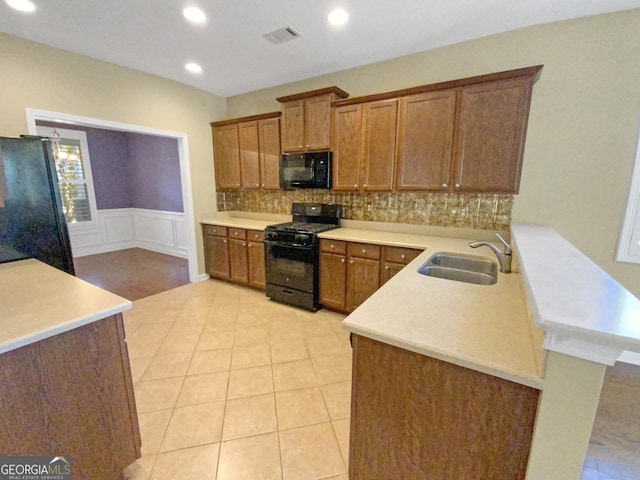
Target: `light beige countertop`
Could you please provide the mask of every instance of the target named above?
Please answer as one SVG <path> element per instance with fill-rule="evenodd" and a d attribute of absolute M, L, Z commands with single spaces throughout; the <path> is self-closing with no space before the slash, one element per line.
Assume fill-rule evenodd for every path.
<path fill-rule="evenodd" d="M 76 328 L 129 309 L 133 306 L 130 301 L 94 286 L 84 281 L 34 259 L 18 261 L 0 264 L 0 354 Z"/>
<path fill-rule="evenodd" d="M 425 249 L 429 247 L 429 241 L 430 237 L 426 236 L 406 233 L 391 232 L 368 230 L 349 228 L 340 228 L 319 234 L 318 237 L 322 238 L 352 242 L 369 243 L 381 245 L 403 247 Z"/>
<path fill-rule="evenodd" d="M 512 226 L 514 248 L 517 253 L 535 324 L 546 333 L 544 347 L 549 350 L 612 366 L 623 351 L 640 352 L 640 300 L 632 294 L 550 227 L 534 225 L 516 225 Z"/>
<path fill-rule="evenodd" d="M 494 262 L 495 256 L 488 250 L 476 250 L 468 246 L 468 240 L 442 237 L 423 237 L 424 245 L 428 245 L 428 249 L 397 274 L 345 319 L 344 326 L 349 331 L 405 349 L 498 377 L 536 388 L 543 388 L 542 372 L 544 355 L 542 348 L 543 332 L 533 327 L 528 311 L 521 276 L 517 273 L 506 274 L 500 273 L 497 284 L 488 286 L 476 285 L 420 275 L 417 270 L 435 251 L 446 251 L 485 256 Z M 417 239 L 413 239 L 399 246 L 412 246 Z"/>
<path fill-rule="evenodd" d="M 251 230 L 264 230 L 268 225 L 287 222 L 291 221 L 291 215 L 281 215 L 253 214 L 245 212 L 217 212 L 203 215 L 199 219 L 201 224 L 217 225 L 235 228 L 239 228 Z"/>

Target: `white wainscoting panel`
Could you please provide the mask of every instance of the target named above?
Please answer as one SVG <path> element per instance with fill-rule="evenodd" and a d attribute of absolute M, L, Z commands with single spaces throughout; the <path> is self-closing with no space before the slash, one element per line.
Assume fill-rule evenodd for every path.
<path fill-rule="evenodd" d="M 99 210 L 97 226 L 84 229 L 75 227 L 69 229 L 74 257 L 78 257 L 130 248 L 142 248 L 183 258 L 188 257 L 184 217 L 183 213 L 131 208 L 121 209 Z"/>

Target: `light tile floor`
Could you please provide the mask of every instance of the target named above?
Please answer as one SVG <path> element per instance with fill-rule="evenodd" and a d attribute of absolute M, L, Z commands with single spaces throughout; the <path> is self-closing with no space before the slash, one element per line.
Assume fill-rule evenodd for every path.
<path fill-rule="evenodd" d="M 350 398 L 351 354 L 348 335 L 340 326 L 344 316 L 324 310 L 311 313 L 269 301 L 262 292 L 214 280 L 187 285 L 135 301 L 133 310 L 124 314 L 144 454 L 127 472 L 130 480 L 244 480 L 311 480 L 322 479 L 347 480 Z M 636 385 L 614 378 L 606 383 L 587 459 L 581 480 L 640 480 L 640 456 L 632 454 L 640 441 L 640 430 L 636 421 L 625 422 L 622 428 L 616 412 L 635 404 L 640 395 Z"/>
<path fill-rule="evenodd" d="M 340 325 L 345 316 L 323 310 L 312 313 L 269 301 L 262 292 L 222 282 L 211 280 L 184 286 L 136 301 L 132 310 L 125 313 L 125 324 L 142 440 L 142 457 L 126 471 L 130 480 L 244 480 L 310 480 L 323 479 L 346 480 L 350 402 L 351 354 L 348 335 Z"/>

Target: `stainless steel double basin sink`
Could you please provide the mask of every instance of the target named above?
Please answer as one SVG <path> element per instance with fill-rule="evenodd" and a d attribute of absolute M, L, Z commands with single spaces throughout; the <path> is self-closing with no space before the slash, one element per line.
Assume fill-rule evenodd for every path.
<path fill-rule="evenodd" d="M 498 273 L 498 267 L 497 263 L 485 257 L 458 253 L 442 252 L 436 252 L 430 256 L 426 262 L 418 268 L 418 273 L 428 276 L 468 283 L 480 285 L 492 285 L 497 283 Z"/>

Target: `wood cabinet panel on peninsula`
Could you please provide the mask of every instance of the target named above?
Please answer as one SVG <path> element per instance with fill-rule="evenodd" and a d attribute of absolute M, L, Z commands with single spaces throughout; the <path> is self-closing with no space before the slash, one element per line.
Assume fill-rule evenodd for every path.
<path fill-rule="evenodd" d="M 123 479 L 122 471 L 140 456 L 141 443 L 122 315 L 119 313 L 0 354 L 0 423 L 3 427 L 0 443 L 1 455 L 70 455 L 72 459 L 73 479 Z"/>
<path fill-rule="evenodd" d="M 276 100 L 282 104 L 282 152 L 294 152 L 320 150 L 328 150 L 331 145 L 331 103 L 338 99 L 348 97 L 347 93 L 336 87 L 326 88 L 277 98 Z"/>
<path fill-rule="evenodd" d="M 525 478 L 539 393 L 536 389 L 396 347 L 358 335 L 353 335 L 353 369 L 349 472 L 350 480 L 384 480 L 465 479 L 516 480 Z"/>
<path fill-rule="evenodd" d="M 213 136 L 214 162 L 217 188 L 223 190 L 235 189 L 254 190 L 260 189 L 265 190 L 279 189 L 280 123 L 280 112 L 271 113 L 216 122 L 211 123 Z"/>

